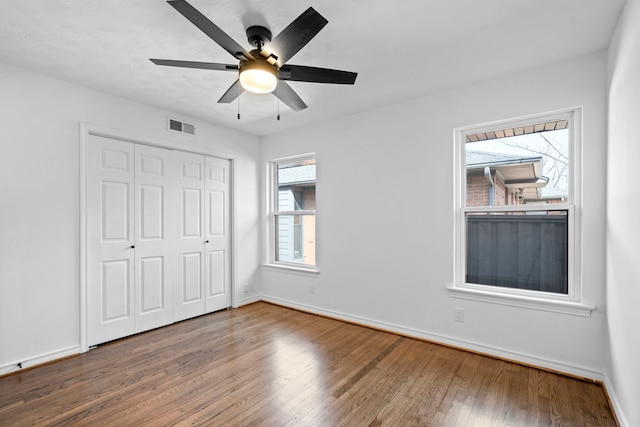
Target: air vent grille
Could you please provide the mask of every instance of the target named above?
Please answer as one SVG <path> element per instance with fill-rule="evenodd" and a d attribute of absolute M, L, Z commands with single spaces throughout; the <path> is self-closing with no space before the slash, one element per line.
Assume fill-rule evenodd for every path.
<path fill-rule="evenodd" d="M 182 133 L 190 135 L 195 135 L 195 125 L 175 119 L 169 117 L 168 122 L 168 130 Z"/>

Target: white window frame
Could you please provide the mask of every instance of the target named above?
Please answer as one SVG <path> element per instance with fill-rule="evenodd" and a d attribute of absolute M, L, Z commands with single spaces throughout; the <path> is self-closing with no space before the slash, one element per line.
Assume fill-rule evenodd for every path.
<path fill-rule="evenodd" d="M 454 283 L 447 288 L 452 297 L 520 307 L 550 311 L 589 317 L 595 307 L 584 303 L 582 299 L 581 260 L 581 213 L 582 109 L 578 107 L 569 109 L 459 128 L 454 129 L 454 169 L 455 173 L 454 180 L 455 235 L 454 244 Z M 466 191 L 467 183 L 465 159 L 466 135 L 553 121 L 568 118 L 570 175 L 569 179 L 569 195 L 564 203 L 549 204 L 542 209 L 540 205 L 512 205 L 472 207 L 466 207 Z M 568 221 L 568 294 L 563 294 L 478 284 L 466 283 L 466 214 L 475 212 L 543 211 L 567 210 Z"/>
<path fill-rule="evenodd" d="M 280 164 L 308 160 L 312 159 L 317 161 L 315 153 L 306 153 L 306 154 L 275 159 L 268 162 L 267 166 L 268 174 L 268 189 L 267 193 L 268 219 L 268 236 L 267 259 L 264 266 L 269 269 L 291 273 L 311 276 L 315 277 L 319 274 L 318 265 L 318 243 L 317 210 L 278 211 L 278 165 Z M 309 265 L 300 263 L 281 261 L 276 260 L 277 256 L 277 246 L 276 225 L 277 217 L 281 215 L 291 215 L 295 216 L 314 215 L 316 219 L 316 242 L 315 255 L 316 265 Z M 316 166 L 316 195 L 317 193 L 317 168 Z"/>

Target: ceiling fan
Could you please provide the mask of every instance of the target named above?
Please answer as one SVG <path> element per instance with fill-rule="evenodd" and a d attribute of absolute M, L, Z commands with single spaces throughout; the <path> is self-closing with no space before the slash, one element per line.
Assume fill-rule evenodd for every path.
<path fill-rule="evenodd" d="M 185 0 L 171 0 L 167 2 L 210 38 L 238 60 L 239 64 L 229 64 L 161 59 L 149 59 L 158 65 L 224 71 L 239 71 L 239 77 L 217 102 L 222 103 L 230 103 L 240 96 L 245 90 L 257 93 L 272 93 L 295 112 L 307 108 L 306 104 L 286 81 L 340 84 L 354 84 L 358 73 L 331 69 L 287 64 L 289 60 L 315 36 L 328 22 L 324 17 L 310 7 L 273 39 L 270 29 L 260 26 L 250 26 L 246 31 L 248 41 L 256 48 L 248 52 L 221 29 Z"/>

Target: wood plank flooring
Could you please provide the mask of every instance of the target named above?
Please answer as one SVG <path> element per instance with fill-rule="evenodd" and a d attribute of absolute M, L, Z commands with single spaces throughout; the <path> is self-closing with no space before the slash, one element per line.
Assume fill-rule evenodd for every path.
<path fill-rule="evenodd" d="M 115 426 L 231 425 L 237 426 L 616 426 L 603 389 L 599 385 L 483 356 L 309 314 L 261 302 L 237 309 L 218 312 L 106 344 L 79 356 L 0 378 L 0 426 L 60 425 Z"/>

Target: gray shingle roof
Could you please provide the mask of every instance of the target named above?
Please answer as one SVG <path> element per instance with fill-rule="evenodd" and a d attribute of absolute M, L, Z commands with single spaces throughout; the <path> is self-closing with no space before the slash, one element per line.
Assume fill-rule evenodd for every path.
<path fill-rule="evenodd" d="M 540 156 L 536 156 L 516 155 L 500 153 L 477 151 L 466 150 L 466 164 L 467 168 L 477 168 L 487 166 L 491 166 L 515 164 L 526 163 L 541 161 L 542 157 Z"/>

